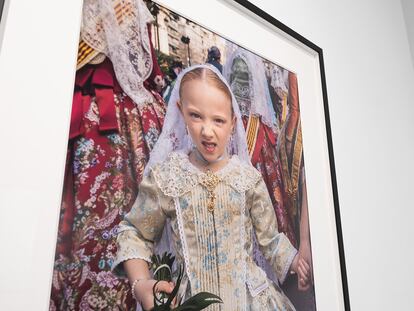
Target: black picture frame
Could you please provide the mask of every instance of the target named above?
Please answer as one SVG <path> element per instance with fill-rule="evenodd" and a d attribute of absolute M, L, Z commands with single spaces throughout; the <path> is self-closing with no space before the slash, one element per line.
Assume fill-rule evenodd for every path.
<path fill-rule="evenodd" d="M 4 9 L 5 0 L 0 0 L 0 23 L 2 19 L 3 8 Z"/>

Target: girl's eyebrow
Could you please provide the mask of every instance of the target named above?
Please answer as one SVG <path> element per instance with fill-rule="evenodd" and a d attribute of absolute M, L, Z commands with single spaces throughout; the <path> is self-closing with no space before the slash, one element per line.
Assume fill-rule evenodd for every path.
<path fill-rule="evenodd" d="M 181 102 L 188 107 L 186 108 L 189 109 L 197 111 L 200 111 L 199 108 L 196 107 L 196 105 L 194 105 L 190 102 L 188 101 L 184 101 L 186 102 Z"/>
<path fill-rule="evenodd" d="M 200 111 L 197 107 L 193 106 L 190 104 L 185 104 L 187 105 L 187 109 L 198 112 L 200 112 Z"/>
<path fill-rule="evenodd" d="M 222 115 L 216 114 L 212 116 L 214 117 L 213 118 L 227 119 L 226 118 L 226 117 Z"/>

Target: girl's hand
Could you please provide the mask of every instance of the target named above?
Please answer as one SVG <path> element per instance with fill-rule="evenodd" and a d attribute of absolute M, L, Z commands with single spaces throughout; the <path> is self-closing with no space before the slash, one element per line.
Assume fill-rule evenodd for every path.
<path fill-rule="evenodd" d="M 300 259 L 306 263 L 309 267 L 309 271 L 308 278 L 309 276 L 309 281 L 307 286 L 302 286 L 300 282 L 298 282 L 298 289 L 304 291 L 308 289 L 309 289 L 311 283 L 313 283 L 313 268 L 310 244 L 308 241 L 304 240 L 300 245 L 298 254 Z"/>
<path fill-rule="evenodd" d="M 298 289 L 301 291 L 305 291 L 309 289 L 310 288 L 311 278 L 310 266 L 309 265 L 299 254 L 298 263 L 298 267 L 297 265 L 298 271 L 297 270 L 298 280 Z"/>
<path fill-rule="evenodd" d="M 144 310 L 151 310 L 154 306 L 154 300 L 153 289 L 154 285 L 157 281 L 152 279 L 150 280 L 143 280 L 139 281 L 135 287 L 135 296 L 140 304 Z M 163 292 L 169 294 L 173 291 L 174 283 L 165 281 L 161 281 L 156 284 L 155 291 L 157 293 Z M 175 304 L 175 297 L 171 305 L 174 306 Z"/>
<path fill-rule="evenodd" d="M 297 253 L 294 258 L 291 264 L 290 270 L 293 272 L 297 273 L 298 269 L 298 266 L 299 254 Z"/>
<path fill-rule="evenodd" d="M 292 270 L 297 273 L 298 281 L 298 289 L 301 291 L 305 291 L 309 289 L 310 287 L 310 282 L 311 278 L 310 267 L 308 263 L 301 256 L 300 252 L 299 251 L 294 258 L 291 265 L 291 270 Z"/>

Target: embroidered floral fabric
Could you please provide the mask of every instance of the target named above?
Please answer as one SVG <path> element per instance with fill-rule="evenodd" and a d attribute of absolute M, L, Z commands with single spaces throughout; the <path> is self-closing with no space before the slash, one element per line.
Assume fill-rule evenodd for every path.
<path fill-rule="evenodd" d="M 122 275 L 122 261 L 132 258 L 149 259 L 168 219 L 171 224 L 171 236 L 179 265 L 187 261 L 186 276 L 189 281 L 188 293 L 192 295 L 201 291 L 208 291 L 220 296 L 224 302 L 220 310 L 274 310 L 274 306 L 280 306 L 280 310 L 295 310 L 278 286 L 269 280 L 264 272 L 253 261 L 253 234 L 255 234 L 261 250 L 275 272 L 279 281 L 283 283 L 296 251 L 284 234 L 278 232 L 275 214 L 266 187 L 259 173 L 252 166 L 244 164 L 234 155 L 227 165 L 215 174 L 221 179 L 215 190 L 217 198 L 213 214 L 207 210 L 208 192 L 201 182 L 205 174 L 191 164 L 186 153 L 174 152 L 166 161 L 153 167 L 149 175 L 144 178 L 140 186 L 139 195 L 130 212 L 121 223 L 118 238 L 118 252 L 113 265 L 115 272 Z M 212 305 L 206 310 L 219 310 L 219 305 Z M 186 291 L 187 287 L 180 290 Z"/>
<path fill-rule="evenodd" d="M 130 209 L 137 195 L 138 188 L 149 153 L 156 141 L 161 130 L 165 109 L 164 104 L 160 96 L 153 92 L 153 101 L 149 103 L 142 103 L 138 106 L 122 92 L 114 77 L 109 61 L 96 66 L 89 65 L 77 72 L 77 83 L 74 96 L 73 111 L 80 109 L 80 122 L 72 122 L 71 130 L 72 136 L 68 147 L 64 187 L 53 276 L 50 310 L 135 310 L 135 303 L 130 294 L 129 283 L 114 276 L 110 270 L 116 251 L 117 224 Z M 103 126 L 106 117 L 115 122 L 116 129 L 104 130 Z M 103 85 L 101 77 L 110 77 L 111 85 Z M 72 121 L 76 118 L 76 113 L 72 113 Z M 113 114 L 104 114 L 111 110 Z"/>

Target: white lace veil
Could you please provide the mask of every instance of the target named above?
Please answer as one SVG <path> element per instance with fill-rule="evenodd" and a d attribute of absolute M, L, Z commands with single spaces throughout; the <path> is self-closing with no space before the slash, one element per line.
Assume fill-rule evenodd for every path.
<path fill-rule="evenodd" d="M 182 77 L 188 72 L 197 68 L 205 68 L 214 72 L 223 82 L 229 89 L 232 96 L 232 106 L 236 119 L 236 123 L 234 131 L 230 139 L 228 148 L 230 155 L 237 155 L 242 162 L 251 165 L 246 142 L 245 132 L 240 113 L 239 107 L 227 82 L 218 70 L 214 66 L 207 64 L 195 65 L 184 70 L 178 76 L 170 97 L 162 131 L 155 146 L 150 154 L 150 158 L 143 175 L 148 175 L 151 168 L 155 165 L 164 161 L 172 151 L 183 150 L 189 152 L 191 137 L 187 133 L 184 119 L 177 105 L 180 98 L 179 93 Z"/>
<path fill-rule="evenodd" d="M 249 98 L 250 106 L 246 111 L 242 111 L 243 115 L 248 116 L 252 114 L 256 116 L 261 117 L 261 121 L 268 126 L 275 132 L 277 131 L 277 120 L 271 99 L 263 62 L 259 57 L 248 51 L 240 47 L 238 47 L 233 44 L 229 44 L 226 48 L 226 62 L 223 68 L 223 74 L 231 86 L 232 92 L 238 87 L 230 80 L 233 72 L 233 63 L 238 58 L 242 59 L 247 65 L 249 73 L 249 86 L 247 90 L 242 90 L 245 97 Z"/>
<path fill-rule="evenodd" d="M 280 91 L 286 93 L 287 95 L 289 91 L 288 78 L 288 74 L 289 72 L 285 69 L 277 65 L 272 64 L 270 71 L 271 81 L 271 85 L 277 93 L 279 89 Z"/>
<path fill-rule="evenodd" d="M 147 23 L 153 22 L 153 17 L 142 0 L 84 0 L 81 30 L 81 38 L 91 47 L 97 51 L 103 53 L 110 58 L 113 64 L 117 80 L 125 93 L 137 104 L 153 101 L 153 96 L 144 88 L 143 83 L 151 74 L 153 65 L 152 65 L 150 41 L 147 30 Z"/>

